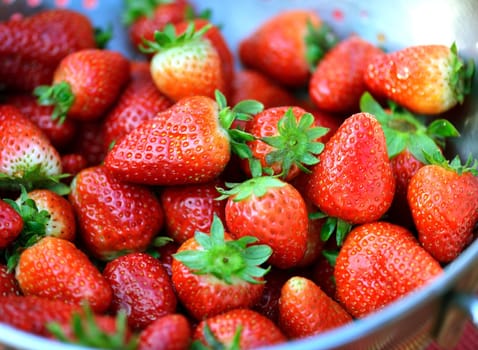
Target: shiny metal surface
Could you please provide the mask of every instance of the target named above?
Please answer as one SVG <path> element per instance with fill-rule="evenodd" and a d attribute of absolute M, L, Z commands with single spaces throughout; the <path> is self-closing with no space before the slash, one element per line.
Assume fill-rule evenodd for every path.
<path fill-rule="evenodd" d="M 461 57 L 474 59 L 478 65 L 478 0 L 432 0 L 366 1 L 337 0 L 333 2 L 325 0 L 249 0 L 233 1 L 211 0 L 193 0 L 199 9 L 213 8 L 213 22 L 222 25 L 225 36 L 234 50 L 241 39 L 250 33 L 265 19 L 286 8 L 312 8 L 343 37 L 354 32 L 389 51 L 416 44 L 447 44 L 456 43 Z M 444 275 L 428 286 L 368 317 L 318 336 L 277 346 L 274 349 L 422 349 L 433 337 L 442 345 L 450 347 L 458 340 L 465 317 L 478 317 L 476 299 L 469 299 L 478 289 L 478 241 L 474 241 L 460 257 L 446 267 Z M 448 154 L 459 154 L 464 160 L 470 153 L 478 159 L 478 73 L 474 80 L 474 89 L 464 105 L 454 109 L 445 115 L 459 128 L 462 136 L 450 142 L 447 149 Z M 84 2 L 72 0 L 69 5 L 89 15 L 95 25 L 105 27 L 109 22 L 114 25 L 115 38 L 108 48 L 120 50 L 130 57 L 136 56 L 129 46 L 126 33 L 118 20 L 121 12 L 120 1 L 97 1 L 97 6 L 87 10 L 80 5 Z M 0 324 L 0 343 L 14 349 L 82 349 L 51 342 Z M 27 13 L 52 5 L 54 1 L 40 1 L 41 5 L 33 10 L 26 5 L 26 1 L 14 1 L 9 6 L 0 0 L 0 21 L 17 11 Z"/>

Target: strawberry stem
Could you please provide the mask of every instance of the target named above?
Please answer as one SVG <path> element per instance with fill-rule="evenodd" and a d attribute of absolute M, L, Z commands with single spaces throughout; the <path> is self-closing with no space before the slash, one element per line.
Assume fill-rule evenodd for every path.
<path fill-rule="evenodd" d="M 196 274 L 209 274 L 231 285 L 234 279 L 238 278 L 253 284 L 262 283 L 257 279 L 262 277 L 269 271 L 270 267 L 266 269 L 260 267 L 261 264 L 268 260 L 273 251 L 268 245 L 250 245 L 258 240 L 251 236 L 244 236 L 237 240 L 225 240 L 224 233 L 224 228 L 220 219 L 215 215 L 212 222 L 210 235 L 196 230 L 194 237 L 202 248 L 201 250 L 180 251 L 172 256 L 180 261 L 189 268 Z"/>
<path fill-rule="evenodd" d="M 36 87 L 33 91 L 34 95 L 38 97 L 38 104 L 45 106 L 54 106 L 54 108 L 52 116 L 52 120 L 58 120 L 59 123 L 62 124 L 66 118 L 68 112 L 75 101 L 75 97 L 68 82 L 63 81 L 56 84 L 49 86 L 44 85 Z"/>

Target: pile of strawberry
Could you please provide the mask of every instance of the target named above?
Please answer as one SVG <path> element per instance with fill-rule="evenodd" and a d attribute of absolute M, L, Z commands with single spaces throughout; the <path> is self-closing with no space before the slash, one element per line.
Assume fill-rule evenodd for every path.
<path fill-rule="evenodd" d="M 0 322 L 35 334 L 94 347 L 131 349 L 254 348 L 315 335 L 368 315 L 432 281 L 473 241 L 473 229 L 478 220 L 478 168 L 474 159 L 445 158 L 446 139 L 460 134 L 442 114 L 462 103 L 471 88 L 473 65 L 459 57 L 456 46 L 429 45 L 415 46 L 388 53 L 355 35 L 339 39 L 315 11 L 293 9 L 273 16 L 240 42 L 236 57 L 219 28 L 185 0 L 163 3 L 156 1 L 127 1 L 125 20 L 132 44 L 145 59 L 134 61 L 99 44 L 90 20 L 82 14 L 60 8 L 0 23 Z"/>

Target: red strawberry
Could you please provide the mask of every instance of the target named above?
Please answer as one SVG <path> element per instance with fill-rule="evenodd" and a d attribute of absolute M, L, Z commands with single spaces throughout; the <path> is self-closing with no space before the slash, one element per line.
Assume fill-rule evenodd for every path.
<path fill-rule="evenodd" d="M 77 217 L 79 228 L 79 233 L 89 253 L 102 260 L 110 260 L 125 253 L 145 250 L 162 227 L 164 218 L 160 203 L 158 199 L 150 188 L 126 183 L 120 181 L 110 174 L 104 166 L 95 166 L 80 171 L 71 183 L 71 191 L 69 199 L 73 206 Z"/>
<path fill-rule="evenodd" d="M 0 296 L 0 322 L 4 323 L 21 330 L 31 333 L 45 336 L 49 334 L 46 325 L 51 322 L 66 322 L 71 319 L 72 313 L 81 309 L 78 305 L 73 305 L 61 300 L 35 296 L 26 296 L 10 295 L 8 296 Z"/>
<path fill-rule="evenodd" d="M 265 173 L 277 174 L 288 182 L 295 177 L 302 171 L 308 172 L 308 167 L 318 162 L 316 156 L 322 152 L 324 145 L 319 142 L 319 138 L 325 135 L 329 129 L 314 126 L 315 118 L 300 107 L 283 106 L 269 108 L 255 115 L 246 125 L 245 131 L 253 135 L 255 139 L 247 143 L 252 152 L 252 156 L 258 160 Z M 256 176 L 260 175 L 251 167 L 249 159 L 243 159 L 242 168 L 246 174 Z"/>
<path fill-rule="evenodd" d="M 28 189 L 39 186 L 45 186 L 57 182 L 61 172 L 61 160 L 59 154 L 42 131 L 16 108 L 12 106 L 0 106 L 0 188 L 8 188 L 12 186 L 17 188 L 19 184 L 23 184 Z"/>
<path fill-rule="evenodd" d="M 184 242 L 179 248 L 174 257 L 172 268 L 172 280 L 178 297 L 182 304 L 193 317 L 198 320 L 237 308 L 250 308 L 259 300 L 264 289 L 263 277 L 269 271 L 258 266 L 268 259 L 271 253 L 270 247 L 263 245 L 250 245 L 257 241 L 254 237 L 246 236 L 234 241 L 228 233 L 224 232 L 224 228 L 220 220 L 215 216 L 209 234 L 197 231 L 194 237 Z"/>
<path fill-rule="evenodd" d="M 192 333 L 188 319 L 182 314 L 174 313 L 176 314 L 169 314 L 159 318 L 154 321 L 140 333 L 139 342 L 137 350 L 182 350 L 189 349 L 191 344 Z"/>
<path fill-rule="evenodd" d="M 137 48 L 143 43 L 143 39 L 150 40 L 154 40 L 154 32 L 157 30 L 163 30 L 166 24 L 179 22 L 185 20 L 189 12 L 193 12 L 191 5 L 188 1 L 182 0 L 166 1 L 162 0 L 156 1 L 142 1 L 135 0 L 131 1 L 126 1 L 126 7 L 123 15 L 123 19 L 129 30 L 129 38 L 133 46 Z"/>
<path fill-rule="evenodd" d="M 305 201 L 299 192 L 290 184 L 274 177 L 265 176 L 250 179 L 227 190 L 220 189 L 221 195 L 220 199 L 228 198 L 225 211 L 227 227 L 232 236 L 238 238 L 251 235 L 257 238 L 260 243 L 269 245 L 274 252 L 268 262 L 272 265 L 281 268 L 288 268 L 296 266 L 304 256 L 307 247 L 308 225 L 308 215 Z"/>
<path fill-rule="evenodd" d="M 324 52 L 334 45 L 336 41 L 335 37 L 314 11 L 308 10 L 287 10 L 279 13 L 263 23 L 252 33 L 241 42 L 239 48 L 239 56 L 244 65 L 256 69 L 282 84 L 289 86 L 304 86 L 309 80 L 311 66 L 315 67 L 315 62 L 323 56 Z"/>
<path fill-rule="evenodd" d="M 282 287 L 279 302 L 279 323 L 281 328 L 288 337 L 293 339 L 306 337 L 318 334 L 323 332 L 343 325 L 352 322 L 352 317 L 335 301 L 326 294 L 311 280 L 303 277 L 296 276 L 289 279 Z"/>
<path fill-rule="evenodd" d="M 203 37 L 204 33 L 212 27 L 205 26 L 196 31 L 194 22 L 191 22 L 186 30 L 181 34 L 176 35 L 176 30 L 172 24 L 168 24 L 163 31 L 155 31 L 155 41 L 145 41 L 143 51 L 147 53 L 154 53 L 151 63 L 151 73 L 153 80 L 160 91 L 172 100 L 177 101 L 183 98 L 199 95 L 214 97 L 215 90 L 223 91 L 225 86 L 225 79 L 221 63 L 221 57 L 211 42 Z"/>
<path fill-rule="evenodd" d="M 380 56 L 376 56 L 368 65 L 364 78 L 369 91 L 374 95 L 388 98 L 413 112 L 421 114 L 438 114 L 446 111 L 458 104 L 463 102 L 464 96 L 470 92 L 473 72 L 473 64 L 464 62 L 458 55 L 456 44 L 449 47 L 442 45 L 422 45 L 412 46 Z"/>
<path fill-rule="evenodd" d="M 110 261 L 105 267 L 103 275 L 111 286 L 113 291 L 112 308 L 114 312 L 118 312 L 122 310 L 126 313 L 129 325 L 134 329 L 143 329 L 157 319 L 167 314 L 175 312 L 177 302 L 171 281 L 166 271 L 158 260 L 147 254 L 143 253 L 130 253 Z"/>
<path fill-rule="evenodd" d="M 22 218 L 18 212 L 8 203 L 0 199 L 0 249 L 5 249 L 19 236 L 22 231 L 24 223 Z"/>
<path fill-rule="evenodd" d="M 309 94 L 311 99 L 316 106 L 322 110 L 338 113 L 357 112 L 361 95 L 365 92 L 366 86 L 363 78 L 368 62 L 376 55 L 383 54 L 379 48 L 355 35 L 352 35 L 342 41 L 325 54 L 323 58 L 318 64 L 313 73 L 309 82 Z"/>
<path fill-rule="evenodd" d="M 123 55 L 117 52 L 101 49 L 85 49 L 70 54 L 62 59 L 55 71 L 51 86 L 42 85 L 37 87 L 34 92 L 38 98 L 38 102 L 42 105 L 54 105 L 55 107 L 52 118 L 62 121 L 68 116 L 76 120 L 93 120 L 102 117 L 108 108 L 112 106 L 129 77 L 129 62 Z"/>
<path fill-rule="evenodd" d="M 407 197 L 420 242 L 425 249 L 440 262 L 449 262 L 456 258 L 461 252 L 473 239 L 474 228 L 478 220 L 478 177 L 477 163 L 471 164 L 471 157 L 463 166 L 457 156 L 450 162 L 446 161 L 441 153 L 437 153 L 429 159 L 430 164 L 424 166 L 417 171 L 410 180 Z"/>
<path fill-rule="evenodd" d="M 77 126 L 73 120 L 69 119 L 61 123 L 57 120 L 52 120 L 53 107 L 39 105 L 35 97 L 29 94 L 15 94 L 7 97 L 5 102 L 18 108 L 21 113 L 22 113 L 38 126 L 48 138 L 53 146 L 58 150 L 63 150 L 70 144 L 76 132 Z"/>
<path fill-rule="evenodd" d="M 334 273 L 338 300 L 353 317 L 361 318 L 378 310 L 396 300 L 421 287 L 442 274 L 443 270 L 438 262 L 424 249 L 419 244 L 410 231 L 400 226 L 384 222 L 373 222 L 358 226 L 351 230 L 338 254 Z"/>
<path fill-rule="evenodd" d="M 76 153 L 70 153 L 61 155 L 61 162 L 64 173 L 70 175 L 67 177 L 62 179 L 66 184 L 70 184 L 71 181 L 77 173 L 88 166 L 87 160 L 82 154 Z"/>
<path fill-rule="evenodd" d="M 325 246 L 321 255 L 316 259 L 311 268 L 311 279 L 316 285 L 320 287 L 323 292 L 333 299 L 335 299 L 336 287 L 334 278 L 335 260 L 338 253 L 337 246 L 334 251 L 327 250 Z M 331 261 L 331 256 L 333 260 L 333 264 Z M 332 242 L 336 242 L 332 241 L 328 241 L 327 243 Z"/>
<path fill-rule="evenodd" d="M 243 100 L 251 99 L 256 100 L 262 103 L 266 109 L 271 107 L 290 106 L 295 106 L 298 102 L 296 97 L 290 92 L 260 72 L 250 69 L 242 69 L 235 73 L 232 85 L 231 103 L 235 104 Z"/>
<path fill-rule="evenodd" d="M 165 269 L 169 277 L 171 278 L 172 274 L 172 264 L 174 259 L 173 255 L 176 253 L 179 246 L 178 244 L 171 240 L 170 240 L 156 248 L 155 250 L 159 255 L 158 259 L 162 265 Z"/>
<path fill-rule="evenodd" d="M 217 92 L 217 102 L 206 96 L 195 96 L 183 99 L 176 103 L 168 109 L 158 114 L 156 118 L 144 122 L 119 141 L 106 156 L 105 165 L 117 178 L 126 181 L 152 185 L 179 185 L 208 182 L 218 177 L 229 162 L 231 151 L 238 153 L 244 151 L 244 142 L 240 139 L 244 136 L 235 130 L 228 130 L 239 112 L 241 115 L 258 113 L 262 109 L 262 105 L 255 103 L 236 104 L 231 110 L 227 105 L 223 95 Z"/>
<path fill-rule="evenodd" d="M 32 91 L 38 85 L 51 83 L 54 72 L 61 59 L 71 53 L 80 50 L 95 47 L 94 29 L 88 17 L 78 12 L 65 9 L 53 9 L 39 12 L 21 19 L 12 19 L 0 24 L 0 79 L 2 86 L 10 90 Z"/>
<path fill-rule="evenodd" d="M 320 162 L 312 168 L 312 172 L 308 180 L 307 196 L 324 213 L 339 227 L 368 222 L 375 221 L 382 217 L 390 207 L 394 196 L 395 188 L 395 180 L 387 153 L 386 140 L 382 128 L 373 115 L 366 113 L 357 113 L 346 119 L 326 144 L 324 150 L 319 157 Z M 347 229 L 337 231 L 339 244 L 343 235 Z"/>
<path fill-rule="evenodd" d="M 88 166 L 95 166 L 99 165 L 103 162 L 107 152 L 107 148 L 105 146 L 105 132 L 103 119 L 100 120 L 84 121 L 78 124 L 76 136 L 69 151 L 74 153 L 78 153 L 85 158 Z"/>
<path fill-rule="evenodd" d="M 202 343 L 202 344 L 211 346 L 221 344 L 224 348 L 233 349 L 253 349 L 271 345 L 284 343 L 287 339 L 278 327 L 268 318 L 252 310 L 239 308 L 214 316 L 208 318 L 200 322 L 196 328 L 193 335 L 193 339 Z M 215 344 L 210 344 L 209 339 L 215 339 Z"/>
<path fill-rule="evenodd" d="M 132 62 L 132 77 L 112 109 L 107 114 L 103 124 L 104 130 L 104 140 L 106 150 L 112 144 L 131 131 L 143 121 L 154 118 L 160 112 L 171 106 L 172 102 L 162 94 L 159 91 L 152 80 L 149 69 L 149 64 L 146 62 Z"/>
<path fill-rule="evenodd" d="M 0 298 L 5 296 L 12 295 L 21 295 L 21 291 L 15 276 L 14 272 L 9 271 L 7 266 L 3 264 L 0 264 Z"/>
<path fill-rule="evenodd" d="M 71 242 L 66 240 L 54 237 L 46 237 L 22 251 L 16 270 L 16 277 L 22 292 L 26 295 L 32 295 L 50 298 L 76 304 L 87 301 L 95 312 L 103 312 L 109 307 L 112 296 L 112 292 L 110 286 L 86 255 Z"/>
<path fill-rule="evenodd" d="M 223 222 L 225 219 L 225 201 L 217 201 L 218 193 L 216 187 L 223 185 L 222 181 L 217 180 L 207 183 L 194 185 L 172 186 L 165 187 L 160 194 L 160 199 L 165 215 L 166 234 L 180 244 L 194 236 L 195 231 L 209 232 L 214 215 L 217 215 Z"/>

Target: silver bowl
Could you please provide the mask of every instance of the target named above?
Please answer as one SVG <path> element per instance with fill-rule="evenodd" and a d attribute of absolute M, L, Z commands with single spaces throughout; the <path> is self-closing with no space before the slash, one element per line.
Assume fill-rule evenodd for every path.
<path fill-rule="evenodd" d="M 450 44 L 455 41 L 462 57 L 471 58 L 478 64 L 478 0 L 430 0 L 366 1 L 341 0 L 332 2 L 325 0 L 242 0 L 237 2 L 217 0 L 192 0 L 198 9 L 213 9 L 213 22 L 222 25 L 224 34 L 233 50 L 237 49 L 237 44 L 267 18 L 287 8 L 304 8 L 315 9 L 326 22 L 342 37 L 355 33 L 389 51 L 416 44 Z M 457 259 L 445 267 L 445 273 L 429 285 L 386 307 L 381 311 L 347 325 L 310 338 L 284 343 L 273 349 L 423 349 L 433 340 L 445 348 L 451 348 L 459 340 L 464 324 L 468 320 L 478 327 L 478 299 L 475 295 L 478 289 L 478 243 L 476 239 Z M 463 105 L 456 108 L 445 114 L 461 131 L 461 137 L 449 142 L 446 149 L 449 155 L 459 154 L 464 160 L 469 154 L 478 159 L 478 73 L 474 82 L 474 89 Z M 104 27 L 111 22 L 115 36 L 108 47 L 122 52 L 131 58 L 139 57 L 129 44 L 127 34 L 119 19 L 122 10 L 120 1 L 100 0 L 90 8 L 84 8 L 85 1 L 72 1 L 66 5 L 88 15 L 96 26 Z M 0 324 L 0 349 L 50 350 L 85 349 L 81 347 L 58 343 Z M 54 6 L 54 1 L 38 1 L 35 7 L 28 6 L 28 1 L 0 2 L 0 21 L 17 12 L 28 14 Z"/>

